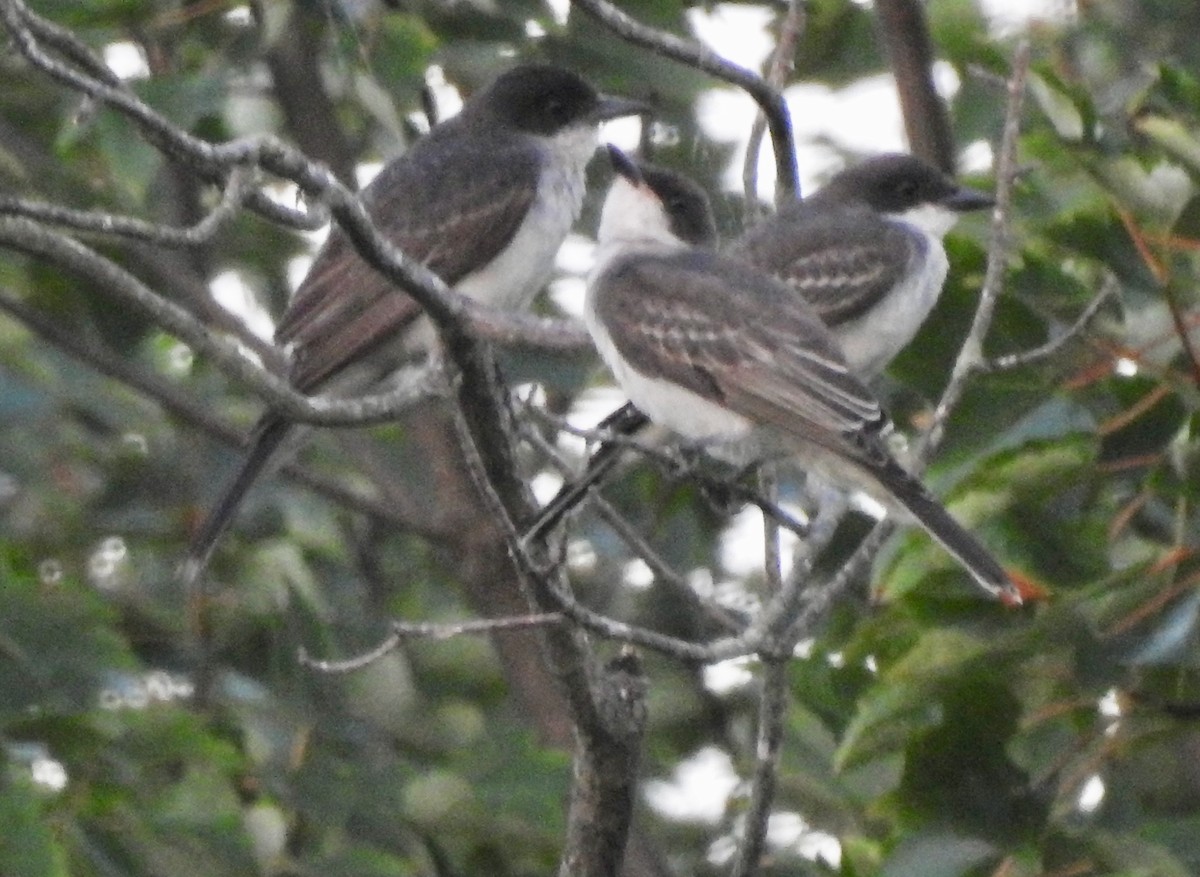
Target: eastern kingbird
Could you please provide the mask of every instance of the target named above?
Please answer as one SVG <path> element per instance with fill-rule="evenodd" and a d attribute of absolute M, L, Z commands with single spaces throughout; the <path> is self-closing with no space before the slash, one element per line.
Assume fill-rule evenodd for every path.
<path fill-rule="evenodd" d="M 507 71 L 467 101 L 458 115 L 437 125 L 402 156 L 388 164 L 362 192 L 363 203 L 380 230 L 408 256 L 424 263 L 457 292 L 502 308 L 525 307 L 551 276 L 555 254 L 580 212 L 585 191 L 585 167 L 598 145 L 598 127 L 602 121 L 649 111 L 645 104 L 599 94 L 576 73 L 546 65 L 524 64 Z M 349 240 L 335 226 L 276 327 L 276 342 L 290 351 L 290 380 L 299 391 L 360 392 L 388 374 L 400 360 L 428 346 L 431 333 L 414 329 L 421 307 L 359 257 Z M 192 540 L 182 573 L 186 581 L 196 580 L 244 496 L 291 429 L 290 423 L 268 412 L 258 426 L 249 455 Z"/>
<path fill-rule="evenodd" d="M 919 522 L 990 594 L 1020 599 L 1004 568 L 888 452 L 884 438 L 891 425 L 871 392 L 849 367 L 835 337 L 805 300 L 777 279 L 747 263 L 687 244 L 673 232 L 668 207 L 623 152 L 609 147 L 618 174 L 602 208 L 596 263 L 589 277 L 584 319 L 599 351 L 632 402 L 650 418 L 691 441 L 707 445 L 737 443 L 763 430 L 806 469 L 818 470 L 839 483 L 855 486 Z"/>
<path fill-rule="evenodd" d="M 749 230 L 725 250 L 726 254 L 747 261 L 780 279 L 811 304 L 815 312 L 834 333 L 851 370 L 864 380 L 877 376 L 912 339 L 938 299 L 949 266 L 941 240 L 961 213 L 994 205 L 991 195 L 959 185 L 928 163 L 908 154 L 884 154 L 864 161 L 835 175 L 825 186 L 808 198 L 788 205 Z M 694 182 L 638 161 L 637 165 L 647 185 L 660 193 L 669 215 L 712 217 L 707 197 Z M 582 477 L 565 486 L 542 510 L 529 532 L 544 532 L 614 465 L 622 450 L 617 443 L 607 443 L 597 451 Z M 602 421 L 598 428 L 620 435 L 633 435 L 648 422 L 629 404 Z M 691 245 L 709 246 L 711 242 L 680 234 L 676 235 Z"/>
<path fill-rule="evenodd" d="M 812 196 L 789 204 L 733 242 L 726 254 L 746 261 L 779 278 L 808 301 L 826 324 L 834 330 L 849 366 L 861 378 L 875 377 L 910 342 L 938 300 L 949 267 L 942 239 L 962 213 L 994 205 L 991 195 L 959 185 L 938 170 L 910 154 L 889 154 L 871 158 L 837 174 Z"/>

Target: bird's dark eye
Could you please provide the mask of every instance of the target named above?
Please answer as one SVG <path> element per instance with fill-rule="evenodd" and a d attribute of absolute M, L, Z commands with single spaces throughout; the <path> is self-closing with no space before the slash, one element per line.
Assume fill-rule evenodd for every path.
<path fill-rule="evenodd" d="M 554 120 L 559 122 L 566 121 L 569 111 L 567 103 L 560 98 L 554 97 L 548 99 L 545 105 L 545 109 L 548 115 Z"/>
<path fill-rule="evenodd" d="M 896 194 L 903 199 L 911 199 L 916 196 L 919 188 L 916 181 L 909 179 L 898 181 L 896 188 Z"/>

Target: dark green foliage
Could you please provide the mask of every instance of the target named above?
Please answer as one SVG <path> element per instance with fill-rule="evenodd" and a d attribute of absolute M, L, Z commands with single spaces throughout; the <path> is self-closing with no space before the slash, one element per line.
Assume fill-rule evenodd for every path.
<path fill-rule="evenodd" d="M 1048 359 L 974 377 L 927 479 L 952 512 L 1038 589 L 1029 606 L 1013 611 L 977 598 L 966 576 L 922 535 L 905 531 L 888 542 L 867 586 L 836 607 L 805 655 L 793 661 L 776 811 L 801 816 L 809 832 L 775 850 L 760 873 L 900 877 L 1200 874 L 1200 560 L 1199 340 L 1200 122 L 1195 3 L 1088 4 L 1077 22 L 1037 29 L 1011 228 L 1014 242 L 986 355 L 1019 354 L 1060 336 L 1102 287 L 1117 288 L 1089 327 Z M 485 639 L 411 640 L 363 671 L 328 675 L 296 662 L 298 649 L 333 659 L 359 654 L 385 638 L 390 619 L 451 621 L 477 614 L 465 586 L 472 532 L 458 524 L 444 457 L 420 457 L 421 420 L 320 439 L 303 459 L 364 491 L 381 484 L 402 492 L 411 530 L 356 514 L 281 477 L 257 488 L 213 566 L 211 654 L 202 666 L 189 605 L 173 578 L 190 528 L 235 457 L 192 425 L 42 340 L 0 315 L 0 874 L 26 876 L 549 874 L 558 860 L 572 767 Z M 256 3 L 250 24 L 228 15 L 234 4 L 47 0 L 34 6 L 98 50 L 120 40 L 139 44 L 154 70 L 134 90 L 177 125 L 215 142 L 266 132 L 294 141 L 263 60 L 300 5 L 314 18 L 311 53 L 354 161 L 381 161 L 402 152 L 416 131 L 425 68 L 438 63 L 451 81 L 474 87 L 519 57 L 569 64 L 606 90 L 655 98 L 671 131 L 654 156 L 697 177 L 714 196 L 723 236 L 736 235 L 744 203 L 719 185 L 732 147 L 706 138 L 693 111 L 709 77 L 626 44 L 577 12 L 562 25 L 542 2 Z M 31 72 L 10 52 L 0 59 L 0 183 L 6 193 L 188 226 L 215 194 L 155 150 L 127 119 Z M 173 388 L 222 421 L 251 424 L 259 404 L 204 361 L 192 363 L 159 328 L 52 264 L 0 249 L 0 290 Z M 767 587 L 763 573 L 722 568 L 728 511 L 686 480 L 644 463 L 614 479 L 604 495 L 684 578 L 750 599 Z M 643 774 L 661 780 L 706 746 L 721 751 L 744 780 L 753 771 L 755 688 L 708 689 L 700 669 L 649 655 L 650 719 Z M 194 250 L 96 244 L 166 297 L 188 304 L 221 271 L 235 270 L 276 315 L 289 287 L 287 262 L 305 242 L 257 217 L 243 215 Z M 948 241 L 952 275 L 932 319 L 879 385 L 903 431 L 926 425 L 970 324 L 986 264 L 990 228 L 979 218 L 962 224 Z M 571 580 L 587 604 L 620 618 L 697 641 L 720 635 L 716 621 L 662 580 L 643 587 L 630 550 L 597 515 L 584 511 L 572 524 Z M 958 142 L 998 141 L 1005 95 L 982 73 L 1007 76 L 1012 40 L 991 35 L 974 2 L 926 3 L 937 48 L 962 79 L 952 111 Z M 846 0 L 811 2 L 795 78 L 839 88 L 884 70 L 869 8 Z M 681 820 L 639 804 L 637 825 L 681 874 L 720 874 L 745 801 L 739 788 L 716 825 Z M 560 410 L 599 373 L 588 355 L 505 350 L 503 370 L 516 382 L 543 381 Z M 684 5 L 660 0 L 619 4 L 636 18 L 688 34 Z M 802 852 L 815 831 L 842 842 L 837 867 Z M 844 523 L 831 551 L 847 554 L 866 527 L 860 517 Z M 1179 342 L 1179 322 L 1193 330 L 1191 350 Z M 596 222 L 595 198 L 585 208 L 584 230 Z M 1102 781 L 1104 798 L 1078 803 Z"/>

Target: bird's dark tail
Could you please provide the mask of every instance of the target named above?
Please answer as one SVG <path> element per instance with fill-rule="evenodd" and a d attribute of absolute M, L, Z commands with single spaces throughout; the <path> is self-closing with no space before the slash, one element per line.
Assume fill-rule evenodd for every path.
<path fill-rule="evenodd" d="M 916 520 L 972 577 L 979 585 L 991 594 L 1011 603 L 1020 604 L 1021 598 L 1018 589 L 1004 569 L 985 546 L 954 519 L 940 502 L 930 494 L 920 482 L 893 460 L 881 470 L 872 473 L 886 489 Z"/>
<path fill-rule="evenodd" d="M 540 511 L 532 523 L 526 530 L 523 538 L 527 541 L 540 538 L 558 523 L 565 514 L 578 505 L 584 495 L 604 478 L 618 463 L 628 448 L 626 443 L 616 439 L 603 442 L 589 460 L 587 469 L 581 477 L 565 484 L 551 500 Z M 596 428 L 621 437 L 634 435 L 649 423 L 649 419 L 630 402 L 605 418 Z"/>
<path fill-rule="evenodd" d="M 247 493 L 274 455 L 294 425 L 285 420 L 271 419 L 262 425 L 256 435 L 250 451 L 214 506 L 208 513 L 190 544 L 187 556 L 181 568 L 180 579 L 189 590 L 200 581 L 218 542 L 231 523 Z"/>

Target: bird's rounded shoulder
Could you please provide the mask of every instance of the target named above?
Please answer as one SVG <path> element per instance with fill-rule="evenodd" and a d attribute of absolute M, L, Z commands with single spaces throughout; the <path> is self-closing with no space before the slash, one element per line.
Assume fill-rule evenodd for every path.
<path fill-rule="evenodd" d="M 519 137 L 499 136 L 486 139 L 464 135 L 450 121 L 439 126 L 419 140 L 404 154 L 386 164 L 361 193 L 368 212 L 392 225 L 419 221 L 427 225 L 430 215 L 443 210 L 458 210 L 463 203 L 492 200 L 498 191 L 516 191 L 536 186 L 540 157 L 537 145 Z"/>

